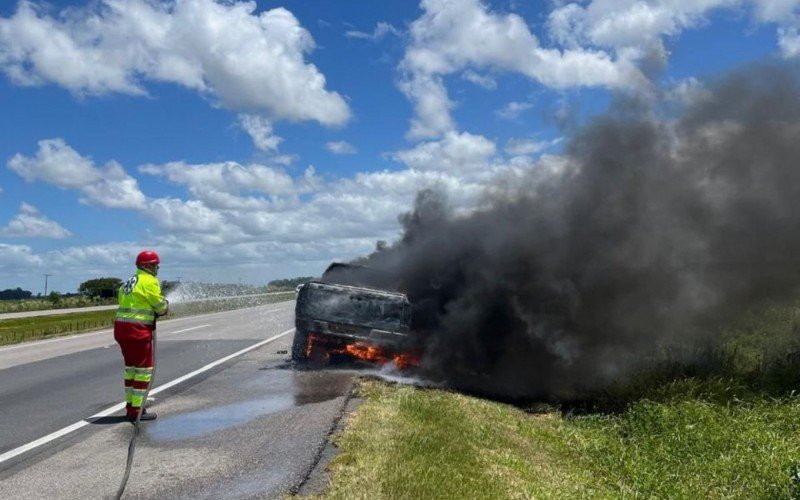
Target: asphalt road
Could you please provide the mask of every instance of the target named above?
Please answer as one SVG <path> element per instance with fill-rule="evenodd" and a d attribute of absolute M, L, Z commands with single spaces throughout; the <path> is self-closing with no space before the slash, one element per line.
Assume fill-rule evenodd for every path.
<path fill-rule="evenodd" d="M 293 301 L 248 309 L 166 321 L 158 325 L 158 364 L 154 387 L 158 388 L 226 356 L 262 343 L 257 347 L 158 394 L 155 409 L 160 418 L 144 427 L 127 496 L 146 498 L 280 497 L 303 482 L 344 405 L 352 374 L 344 371 L 297 372 L 286 362 L 292 338 Z M 131 425 L 117 417 L 83 420 L 120 402 L 122 395 L 122 358 L 109 330 L 105 332 L 0 349 L 0 498 L 95 498 L 111 496 L 122 474 Z M 4 461 L 5 454 L 79 421 L 83 427 Z"/>

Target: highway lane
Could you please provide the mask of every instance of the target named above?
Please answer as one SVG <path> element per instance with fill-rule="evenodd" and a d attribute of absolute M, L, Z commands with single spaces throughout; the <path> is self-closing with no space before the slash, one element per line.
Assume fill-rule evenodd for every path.
<path fill-rule="evenodd" d="M 101 332 L 7 347 L 0 350 L 0 455 L 10 450 L 85 418 L 122 400 L 122 359 L 111 330 Z M 208 363 L 291 328 L 294 320 L 294 301 L 165 321 L 158 326 L 158 362 L 155 385 L 174 379 Z"/>
<path fill-rule="evenodd" d="M 294 370 L 287 356 L 293 337 L 293 302 L 178 320 L 160 325 L 159 364 L 156 383 L 158 419 L 143 425 L 125 498 L 180 499 L 215 498 L 285 498 L 325 467 L 319 462 L 333 429 L 352 402 L 349 398 L 354 372 L 348 369 Z M 47 428 L 28 415 L 39 404 L 52 421 L 73 430 L 41 444 L 18 455 L 0 453 L 0 498 L 30 499 L 53 498 L 112 498 L 122 476 L 132 426 L 115 415 L 97 420 L 88 417 L 120 400 L 121 363 L 116 345 L 102 334 L 79 341 L 69 340 L 61 345 L 71 351 L 59 357 L 48 342 L 0 352 L 0 361 L 9 366 L 0 370 L 0 397 L 6 407 L 25 406 L 28 410 L 0 416 L 0 423 L 16 419 L 14 430 L 6 427 L 2 434 L 8 443 L 24 441 L 15 435 L 19 427 L 43 426 L 29 435 L 39 437 Z M 176 379 L 170 378 L 241 345 L 247 346 Z M 56 395 L 59 390 L 70 391 L 72 398 Z M 99 390 L 104 398 L 86 399 Z M 25 357 L 12 366 L 10 357 Z M 91 382 L 93 375 L 104 382 Z M 56 383 L 54 390 L 43 386 Z M 76 402 L 74 407 L 66 408 L 70 401 Z M 10 397 L 15 404 L 5 404 Z"/>

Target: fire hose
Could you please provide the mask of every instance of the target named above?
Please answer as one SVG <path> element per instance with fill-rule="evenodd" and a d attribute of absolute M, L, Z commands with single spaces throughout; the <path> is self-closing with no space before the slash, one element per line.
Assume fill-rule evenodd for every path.
<path fill-rule="evenodd" d="M 126 487 L 132 468 L 136 444 L 140 429 L 140 421 L 146 405 L 152 383 L 155 379 L 156 369 L 156 329 L 154 320 L 154 326 L 151 339 L 151 347 L 153 355 L 153 364 L 151 378 L 151 382 L 148 386 L 145 393 L 135 421 L 133 433 L 129 442 L 125 472 L 115 497 L 116 500 L 120 499 Z"/>

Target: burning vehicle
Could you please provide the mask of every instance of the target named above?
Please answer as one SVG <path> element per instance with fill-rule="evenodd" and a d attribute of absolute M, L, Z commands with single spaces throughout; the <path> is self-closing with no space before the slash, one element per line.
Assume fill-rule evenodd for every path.
<path fill-rule="evenodd" d="M 410 328 L 412 308 L 406 294 L 391 289 L 390 280 L 379 271 L 362 266 L 348 264 L 332 263 L 319 280 L 307 282 L 298 291 L 295 313 L 296 331 L 292 348 L 292 360 L 297 363 L 328 364 L 333 358 L 348 358 L 376 364 L 395 363 L 400 369 L 418 365 L 418 361 Z"/>

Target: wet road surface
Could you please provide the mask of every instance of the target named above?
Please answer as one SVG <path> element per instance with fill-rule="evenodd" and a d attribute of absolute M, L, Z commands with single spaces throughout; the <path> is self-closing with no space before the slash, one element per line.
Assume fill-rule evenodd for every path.
<path fill-rule="evenodd" d="M 0 349 L 0 455 L 19 446 L 62 428 L 120 402 L 123 397 L 122 386 L 123 361 L 111 329 L 100 332 L 27 344 L 20 344 Z M 229 354 L 293 327 L 293 301 L 221 313 L 163 321 L 158 326 L 157 370 L 154 387 L 162 384 Z"/>
<path fill-rule="evenodd" d="M 158 420 L 145 424 L 139 438 L 133 470 L 125 498 L 218 498 L 281 497 L 302 483 L 316 461 L 333 426 L 343 411 L 353 374 L 347 371 L 294 371 L 286 360 L 292 339 L 291 332 L 248 352 L 190 380 L 161 392 L 153 409 L 159 413 Z M 113 495 L 122 477 L 131 425 L 112 415 L 43 446 L 0 464 L 0 498 L 107 498 Z M 181 357 L 192 348 L 187 344 L 173 356 Z M 252 328 L 260 329 L 259 322 L 242 318 Z M 206 331 L 207 338 L 190 341 L 213 343 L 212 335 Z M 162 345 L 165 353 L 170 349 L 167 335 Z M 276 330 L 287 327 L 276 320 Z M 292 324 L 293 315 L 289 314 L 285 320 Z M 228 316 L 225 323 L 234 324 L 234 320 Z"/>

